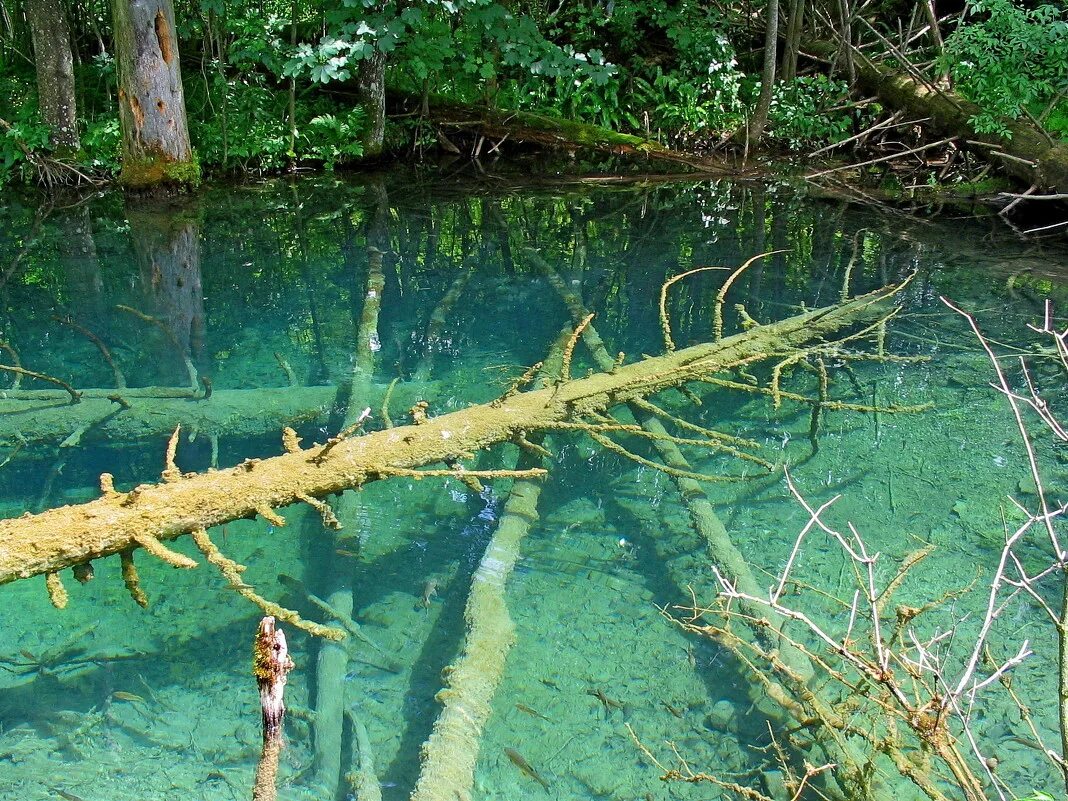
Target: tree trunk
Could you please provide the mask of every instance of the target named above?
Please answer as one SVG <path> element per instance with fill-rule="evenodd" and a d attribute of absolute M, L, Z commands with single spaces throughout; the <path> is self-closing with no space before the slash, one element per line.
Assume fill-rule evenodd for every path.
<path fill-rule="evenodd" d="M 797 66 L 806 0 L 791 0 L 789 5 L 787 27 L 785 38 L 781 75 L 782 81 L 791 81 L 795 79 L 797 74 Z"/>
<path fill-rule="evenodd" d="M 367 115 L 367 129 L 364 139 L 364 157 L 376 157 L 382 154 L 386 115 L 385 110 L 385 76 L 386 56 L 376 48 L 370 57 L 365 59 L 360 63 L 359 76 L 360 92 Z"/>
<path fill-rule="evenodd" d="M 32 37 L 35 61 L 40 111 L 44 122 L 50 129 L 50 144 L 61 154 L 73 153 L 80 148 L 77 126 L 73 58 L 70 43 L 70 33 L 64 4 L 43 0 L 26 0 L 25 11 Z"/>
<path fill-rule="evenodd" d="M 766 12 L 766 31 L 764 51 L 764 61 L 760 92 L 756 106 L 749 122 L 746 134 L 747 149 L 758 145 L 764 134 L 769 115 L 776 70 L 776 55 L 778 28 L 778 0 L 768 0 Z"/>
<path fill-rule="evenodd" d="M 1011 134 L 1011 140 L 992 134 L 977 134 L 969 120 L 980 112 L 979 107 L 950 91 L 937 91 L 907 75 L 877 63 L 857 51 L 855 57 L 858 85 L 864 92 L 876 95 L 889 108 L 903 110 L 917 118 L 928 118 L 931 128 L 946 135 L 955 135 L 969 141 L 968 145 L 997 167 L 1024 182 L 1055 193 L 1068 193 L 1068 143 L 1050 140 L 1026 120 L 1001 120 Z M 832 58 L 838 49 L 837 44 L 824 41 L 806 42 L 806 50 L 818 56 Z"/>
<path fill-rule="evenodd" d="M 120 182 L 128 188 L 179 187 L 195 186 L 199 181 L 199 167 L 191 150 L 180 70 L 172 0 L 112 0 L 114 43 L 119 91 L 119 111 L 122 134 L 122 168 Z"/>
<path fill-rule="evenodd" d="M 127 209 L 127 217 L 139 267 L 146 308 L 169 330 L 171 342 L 183 358 L 189 358 L 195 363 L 202 355 L 204 335 L 204 313 L 200 261 L 200 221 L 196 208 L 142 202 Z"/>
<path fill-rule="evenodd" d="M 160 543 L 234 520 L 250 517 L 301 501 L 307 502 L 391 476 L 419 477 L 418 468 L 463 459 L 470 453 L 529 434 L 578 424 L 580 429 L 611 408 L 740 365 L 790 353 L 807 343 L 827 338 L 843 327 L 884 316 L 900 286 L 882 290 L 830 307 L 811 311 L 714 342 L 675 351 L 545 389 L 508 395 L 494 402 L 427 419 L 425 412 L 416 424 L 377 431 L 360 437 L 335 438 L 325 445 L 302 448 L 292 431 L 282 437 L 287 454 L 262 460 L 250 460 L 227 470 L 183 475 L 169 464 L 160 484 L 144 484 L 129 492 L 116 492 L 109 474 L 101 477 L 102 498 L 13 519 L 0 520 L 0 584 L 40 574 L 48 574 L 98 558 L 141 547 L 166 560 L 168 552 Z M 186 558 L 169 562 L 180 566 L 191 566 Z"/>
<path fill-rule="evenodd" d="M 69 311 L 77 318 L 94 327 L 99 325 L 104 315 L 104 286 L 94 241 L 88 206 L 83 204 L 72 208 L 58 218 L 57 222 L 62 234 L 58 245 L 58 253 L 70 299 Z"/>

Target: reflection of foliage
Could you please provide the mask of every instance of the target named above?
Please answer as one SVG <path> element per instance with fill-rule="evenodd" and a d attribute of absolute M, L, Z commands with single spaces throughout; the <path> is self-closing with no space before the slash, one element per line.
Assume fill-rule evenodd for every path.
<path fill-rule="evenodd" d="M 979 132 L 1009 134 L 998 117 L 1017 118 L 1030 106 L 1047 104 L 1068 82 L 1068 25 L 1062 9 L 1050 3 L 1028 8 L 1011 0 L 975 0 L 968 5 L 969 18 L 946 41 L 945 66 L 952 71 L 959 90 L 982 107 L 982 111 L 972 121 Z"/>

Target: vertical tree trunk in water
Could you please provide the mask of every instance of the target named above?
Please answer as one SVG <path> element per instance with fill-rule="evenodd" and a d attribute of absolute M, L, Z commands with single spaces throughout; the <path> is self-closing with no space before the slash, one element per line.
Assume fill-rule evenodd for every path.
<path fill-rule="evenodd" d="M 70 298 L 69 309 L 72 315 L 92 329 L 98 328 L 104 317 L 103 281 L 93 238 L 88 206 L 83 205 L 73 207 L 56 220 L 61 234 L 57 242 L 58 252 Z"/>
<path fill-rule="evenodd" d="M 204 341 L 204 315 L 199 243 L 200 221 L 196 208 L 153 203 L 138 203 L 136 208 L 128 208 L 127 215 L 142 282 L 145 299 L 141 311 L 151 315 L 164 325 L 170 334 L 160 346 L 159 364 L 173 365 L 173 374 L 183 383 L 190 364 L 198 360 L 202 353 Z M 146 337 L 157 337 L 157 331 L 146 330 Z"/>
<path fill-rule="evenodd" d="M 385 77 L 386 55 L 376 49 L 371 56 L 360 63 L 359 78 L 360 91 L 367 115 L 368 128 L 364 138 L 364 157 L 375 157 L 381 155 L 383 147 L 385 120 Z"/>
<path fill-rule="evenodd" d="M 121 183 L 130 188 L 147 188 L 163 186 L 191 186 L 199 182 L 199 168 L 192 154 L 188 132 L 175 29 L 172 0 L 112 0 L 115 50 L 119 93 L 119 108 L 123 146 Z"/>
<path fill-rule="evenodd" d="M 747 130 L 747 144 L 750 148 L 758 144 L 763 136 L 769 115 L 776 70 L 776 53 L 778 29 L 778 0 L 768 0 L 766 12 L 766 31 L 763 69 L 760 92 L 757 104 Z"/>
<path fill-rule="evenodd" d="M 73 152 L 79 150 L 79 137 L 77 127 L 73 58 L 70 43 L 70 32 L 64 6 L 51 0 L 25 0 L 25 11 L 31 32 L 35 59 L 40 111 L 44 122 L 50 129 L 50 144 L 60 152 Z"/>

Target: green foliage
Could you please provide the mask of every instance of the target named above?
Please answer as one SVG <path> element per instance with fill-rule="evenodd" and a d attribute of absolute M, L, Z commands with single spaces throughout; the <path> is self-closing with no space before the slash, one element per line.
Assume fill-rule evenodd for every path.
<path fill-rule="evenodd" d="M 341 117 L 331 114 L 324 114 L 311 119 L 305 129 L 305 136 L 308 144 L 305 152 L 310 157 L 321 161 L 325 169 L 332 170 L 339 162 L 363 156 L 363 135 L 366 124 L 366 115 L 362 108 L 353 108 Z"/>
<path fill-rule="evenodd" d="M 114 115 L 88 121 L 81 139 L 82 151 L 80 161 L 98 174 L 117 175 L 121 166 L 121 134 L 118 120 Z"/>
<path fill-rule="evenodd" d="M 0 186 L 15 179 L 28 180 L 33 174 L 28 168 L 27 152 L 48 151 L 48 128 L 36 120 L 24 120 L 13 121 L 10 128 L 5 131 L 0 139 Z"/>
<path fill-rule="evenodd" d="M 1000 118 L 1016 119 L 1031 105 L 1043 105 L 1068 83 L 1068 26 L 1062 9 L 1050 3 L 1027 8 L 1013 0 L 975 0 L 968 5 L 966 19 L 947 40 L 943 66 L 950 69 L 959 91 L 982 107 L 982 112 L 971 120 L 977 131 L 1008 136 L 1009 132 Z"/>
<path fill-rule="evenodd" d="M 849 136 L 853 128 L 853 117 L 841 108 L 849 103 L 849 83 L 818 74 L 810 77 L 799 77 L 792 82 L 777 84 L 774 90 L 769 116 L 769 136 L 795 150 L 803 150 L 817 143 L 841 141 Z"/>

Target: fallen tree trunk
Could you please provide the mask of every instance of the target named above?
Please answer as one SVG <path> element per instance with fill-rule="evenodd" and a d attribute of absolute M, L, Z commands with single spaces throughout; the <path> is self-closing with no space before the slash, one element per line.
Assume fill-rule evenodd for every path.
<path fill-rule="evenodd" d="M 0 392 L 0 447 L 30 443 L 58 443 L 70 440 L 68 444 L 107 439 L 120 443 L 147 438 L 167 438 L 179 423 L 186 432 L 239 438 L 260 436 L 280 431 L 283 426 L 294 426 L 326 419 L 333 408 L 338 391 L 335 386 L 318 386 L 224 390 L 215 390 L 207 400 L 186 388 L 152 387 L 125 390 L 105 389 L 82 389 L 80 402 L 73 405 L 67 392 L 47 390 L 21 390 Z M 431 388 L 427 383 L 399 383 L 392 392 L 391 403 L 397 408 L 408 408 L 418 400 L 426 398 Z M 375 386 L 365 403 L 379 410 L 387 388 Z"/>
<path fill-rule="evenodd" d="M 163 482 L 141 485 L 128 492 L 115 491 L 109 474 L 101 476 L 103 498 L 0 522 L 0 584 L 45 573 L 53 586 L 60 581 L 56 571 L 140 547 L 176 566 L 191 567 L 192 560 L 169 551 L 161 542 L 238 519 L 262 515 L 275 522 L 281 519 L 272 510 L 301 501 L 307 502 L 389 476 L 428 476 L 421 466 L 456 461 L 480 449 L 521 438 L 524 433 L 580 426 L 608 409 L 732 367 L 795 353 L 799 346 L 818 341 L 851 324 L 872 320 L 888 312 L 898 287 L 891 287 L 830 307 L 814 310 L 714 342 L 698 345 L 542 390 L 507 394 L 496 401 L 429 419 L 422 415 L 417 423 L 303 449 L 292 430 L 282 436 L 287 454 L 263 460 L 249 460 L 233 468 L 206 473 L 181 475 L 173 466 L 173 452 L 168 453 Z M 434 471 L 428 474 L 455 474 L 459 471 Z"/>
<path fill-rule="evenodd" d="M 611 155 L 625 155 L 682 165 L 701 172 L 719 176 L 739 174 L 740 170 L 728 166 L 722 161 L 685 153 L 668 148 L 649 138 L 619 132 L 594 125 L 532 112 L 496 109 L 467 105 L 441 99 L 432 99 L 427 110 L 430 121 L 442 128 L 470 132 L 487 140 L 496 140 L 493 145 L 486 147 L 487 154 L 495 151 L 504 140 L 534 144 L 539 146 L 572 150 L 583 149 Z M 476 143 L 471 154 L 475 159 L 481 154 L 483 145 Z M 454 153 L 459 150 L 452 145 Z"/>
<path fill-rule="evenodd" d="M 1011 135 L 1009 139 L 991 134 L 978 134 L 970 122 L 982 109 L 951 91 L 938 90 L 912 77 L 875 62 L 859 51 L 853 51 L 858 82 L 864 93 L 876 95 L 892 109 L 900 109 L 919 118 L 929 118 L 927 123 L 942 134 L 957 136 L 971 142 L 967 145 L 1001 170 L 1031 185 L 1057 193 L 1068 193 L 1068 142 L 1051 140 L 1026 120 L 1002 120 Z M 833 58 L 838 49 L 836 44 L 824 41 L 807 43 L 806 50 L 818 56 Z"/>

